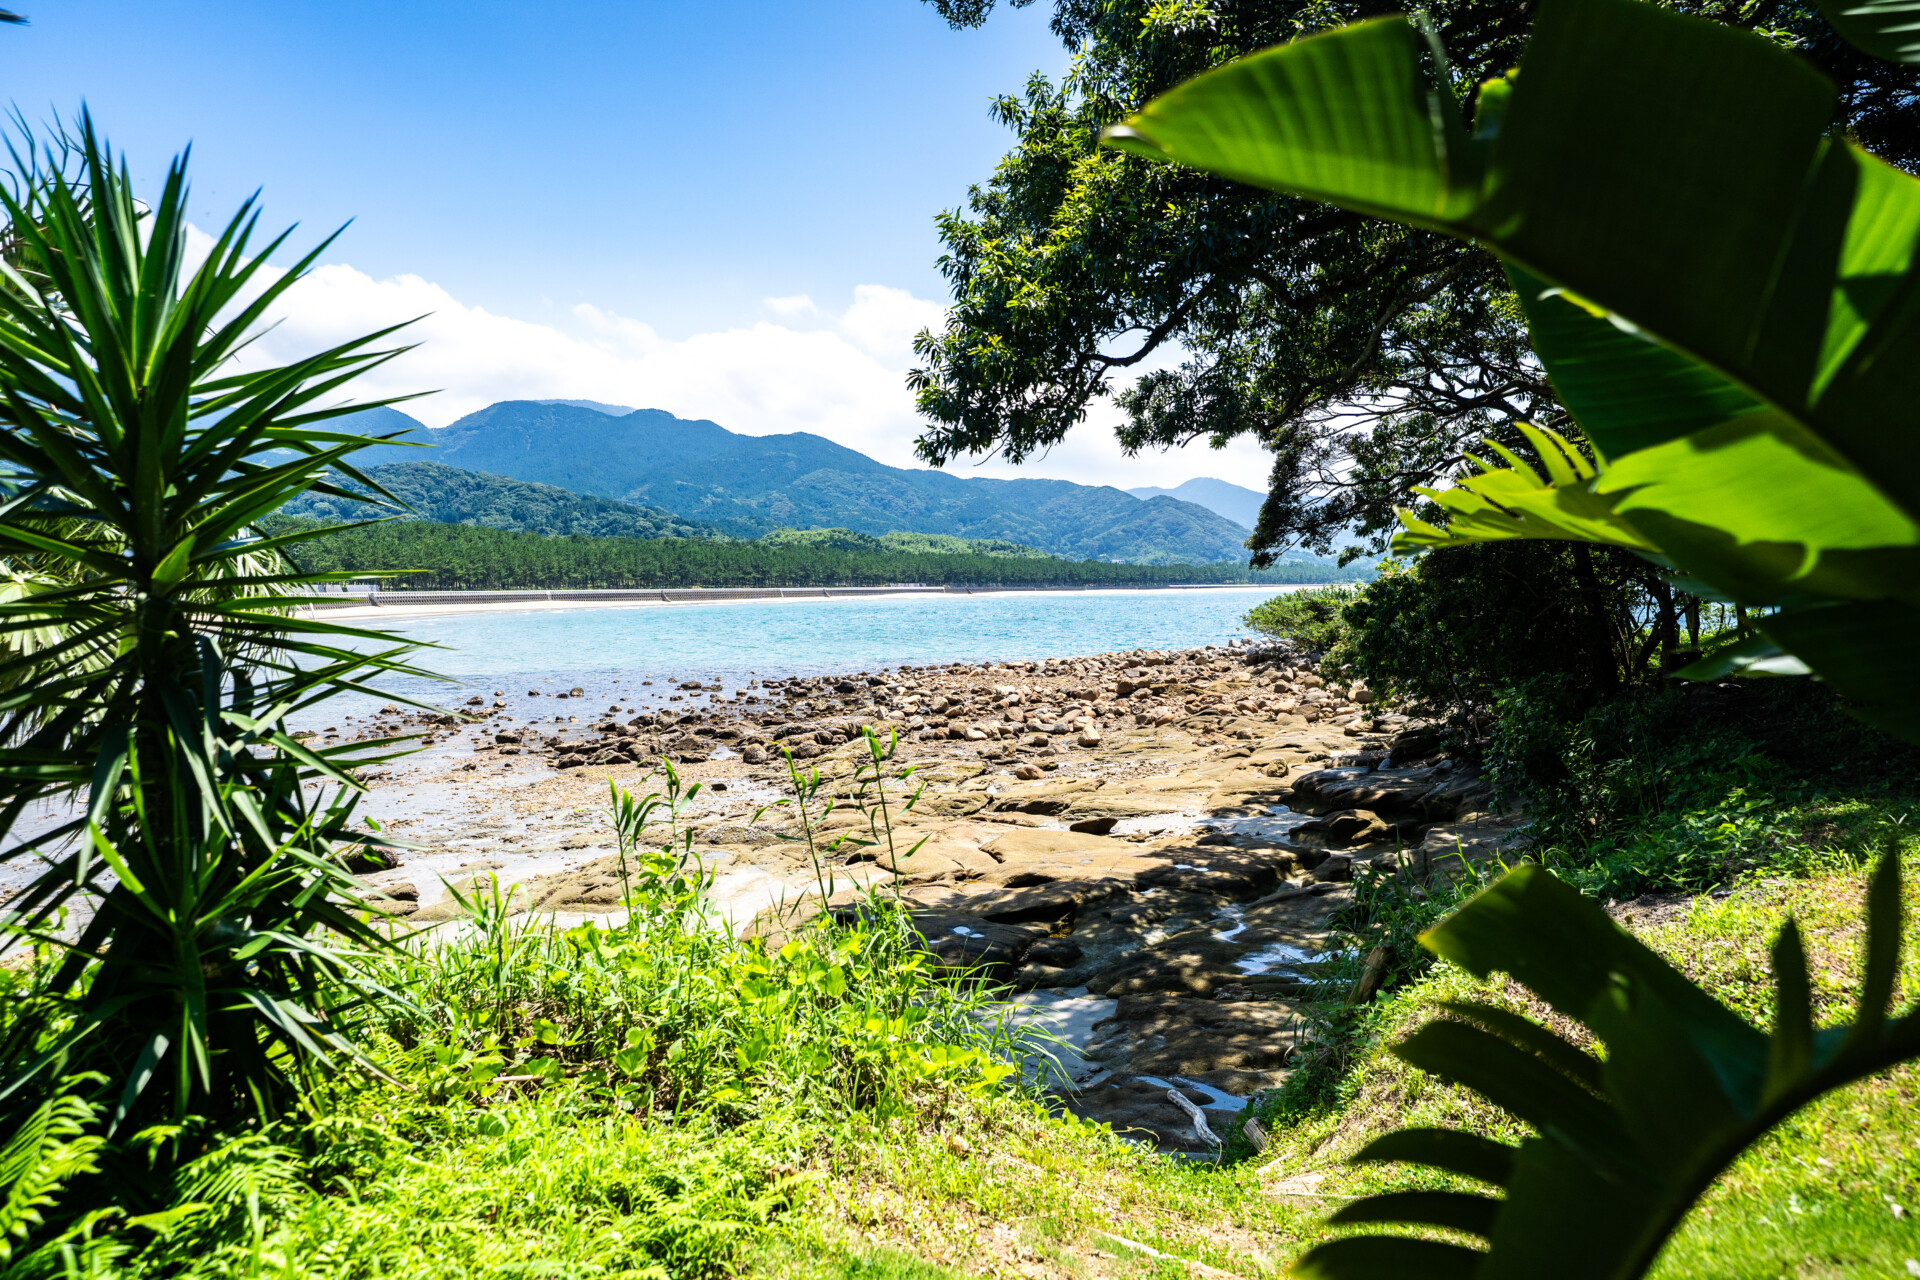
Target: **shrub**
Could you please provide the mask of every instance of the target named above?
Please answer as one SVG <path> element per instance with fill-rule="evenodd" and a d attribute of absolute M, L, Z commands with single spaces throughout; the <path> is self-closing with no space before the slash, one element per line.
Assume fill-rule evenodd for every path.
<path fill-rule="evenodd" d="M 1343 612 L 1358 594 L 1354 588 L 1337 586 L 1285 592 L 1259 604 L 1244 617 L 1245 625 L 1263 634 L 1291 641 L 1304 650 L 1323 654 L 1336 648 L 1346 639 L 1349 630 Z"/>
<path fill-rule="evenodd" d="M 1377 689 L 1439 709 L 1461 710 L 1478 720 L 1504 688 L 1547 675 L 1561 677 L 1578 703 L 1586 704 L 1652 674 L 1651 654 L 1643 636 L 1655 569 L 1630 553 L 1560 543 L 1515 541 L 1431 552 L 1412 563 L 1389 561 L 1344 611 L 1349 637 L 1339 656 Z"/>
<path fill-rule="evenodd" d="M 293 1101 L 302 1075 L 354 1056 L 350 1025 L 364 1001 L 386 994 L 363 984 L 357 944 L 370 943 L 346 868 L 359 789 L 351 769 L 382 757 L 386 743 L 311 751 L 286 735 L 284 717 L 400 664 L 396 637 L 294 617 L 288 598 L 328 578 L 294 572 L 256 522 L 372 440 L 328 429 L 342 384 L 391 356 L 367 336 L 286 366 L 236 372 L 231 364 L 259 319 L 312 264 L 324 244 L 274 279 L 258 274 L 286 237 L 258 245 L 251 201 L 230 220 L 198 266 L 189 268 L 186 173 L 178 159 L 150 208 L 135 202 L 127 170 L 83 116 L 80 139 L 49 153 L 50 174 L 27 195 L 0 183 L 7 232 L 40 264 L 36 285 L 13 273 L 0 282 L 0 495 L 0 572 L 12 585 L 0 604 L 0 834 L 37 799 L 87 797 L 71 819 L 15 843 L 3 857 L 37 878 L 11 901 L 1 928 L 8 942 L 53 938 L 69 901 L 90 897 L 93 910 L 58 965 L 36 971 L 35 1002 L 63 1032 L 55 1044 L 20 1022 L 0 1049 L 1 1099 L 27 1097 L 70 1055 L 108 1075 L 107 1123 L 200 1116 L 270 1118 Z"/>

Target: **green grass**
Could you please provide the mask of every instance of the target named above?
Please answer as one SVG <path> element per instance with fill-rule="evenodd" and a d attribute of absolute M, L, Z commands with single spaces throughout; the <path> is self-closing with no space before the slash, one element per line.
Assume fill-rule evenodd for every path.
<path fill-rule="evenodd" d="M 1544 1015 L 1523 989 L 1438 964 L 1408 977 L 1345 1026 L 1340 1070 L 1316 1090 L 1289 1090 L 1261 1104 L 1276 1144 L 1265 1156 L 1212 1163 L 1168 1160 L 1094 1126 L 1055 1116 L 991 1066 L 1007 1039 L 984 992 L 941 980 L 918 965 L 884 898 L 838 924 L 822 919 L 770 950 L 685 923 L 703 877 L 675 856 L 636 853 L 633 876 L 642 907 L 626 930 L 558 929 L 507 918 L 497 897 L 480 899 L 465 931 L 393 955 L 387 976 L 412 1004 L 386 1008 L 371 1043 L 390 1080 L 344 1076 L 315 1092 L 307 1119 L 212 1145 L 195 1131 L 152 1138 L 194 1158 L 144 1205 L 105 1185 L 144 1159 L 135 1144 L 108 1152 L 106 1174 L 74 1182 L 72 1198 L 161 1216 L 95 1223 L 97 1274 L 226 1277 L 489 1277 L 631 1275 L 693 1280 L 740 1274 L 795 1280 L 930 1280 L 979 1275 L 1266 1280 L 1327 1233 L 1320 1220 L 1344 1198 L 1429 1177 L 1399 1168 L 1347 1169 L 1341 1161 L 1381 1130 L 1408 1124 L 1451 1124 L 1514 1140 L 1523 1127 L 1482 1101 L 1397 1061 L 1387 1047 L 1431 1015 L 1435 1001 L 1465 996 Z M 1716 1186 L 1659 1263 L 1660 1278 L 1903 1274 L 1920 1247 L 1910 1212 L 1920 1198 L 1920 1068 L 1910 1066 L 1821 1101 L 1784 1124 Z M 1766 947 L 1789 912 L 1806 933 L 1822 1020 L 1846 1018 L 1841 996 L 1857 978 L 1862 870 L 1824 863 L 1630 922 L 1650 943 L 1743 1015 L 1761 1021 L 1769 1005 Z M 1414 905 L 1381 899 L 1360 927 L 1404 933 L 1416 925 Z M 1901 990 L 1920 992 L 1920 958 L 1909 951 Z M 1908 901 L 1920 906 L 1920 866 L 1906 878 Z"/>

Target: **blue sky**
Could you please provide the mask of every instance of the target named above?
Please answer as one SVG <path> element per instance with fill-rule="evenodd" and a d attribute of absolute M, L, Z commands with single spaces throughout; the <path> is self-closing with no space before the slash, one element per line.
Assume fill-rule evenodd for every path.
<path fill-rule="evenodd" d="M 191 140 L 196 220 L 212 227 L 252 190 L 263 187 L 267 225 L 302 224 L 301 242 L 354 220 L 325 260 L 335 275 L 296 308 L 272 350 L 432 309 L 425 352 L 397 372 L 446 391 L 420 410 L 435 426 L 492 399 L 543 393 L 645 403 L 748 431 L 811 429 L 902 464 L 917 426 L 898 376 L 910 362 L 904 340 L 945 301 L 933 216 L 987 176 L 1010 138 L 986 116 L 991 95 L 1019 89 L 1034 70 L 1059 75 L 1069 56 L 1046 29 L 1049 4 L 996 12 L 984 28 L 955 32 L 920 0 L 850 0 L 840 3 L 369 3 L 17 0 L 33 25 L 1 31 L 4 94 L 32 119 L 86 104 L 149 181 Z M 1146 485 L 1223 472 L 1224 458 L 1121 461 L 1103 429 L 1090 428 L 1033 473 Z"/>

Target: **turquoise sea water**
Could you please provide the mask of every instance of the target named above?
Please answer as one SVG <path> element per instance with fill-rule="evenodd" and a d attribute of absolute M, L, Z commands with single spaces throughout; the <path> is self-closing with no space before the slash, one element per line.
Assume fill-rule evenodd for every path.
<path fill-rule="evenodd" d="M 418 654 L 420 664 L 473 686 L 494 686 L 519 692 L 583 686 L 594 695 L 614 681 L 720 678 L 730 687 L 759 676 L 869 670 L 894 666 L 1048 658 L 1132 649 L 1167 649 L 1217 643 L 1248 633 L 1239 621 L 1252 606 L 1276 593 L 1271 586 L 1221 589 L 893 597 L 511 611 L 397 618 L 385 628 L 443 648 Z M 428 686 L 389 679 L 395 692 L 428 693 Z"/>

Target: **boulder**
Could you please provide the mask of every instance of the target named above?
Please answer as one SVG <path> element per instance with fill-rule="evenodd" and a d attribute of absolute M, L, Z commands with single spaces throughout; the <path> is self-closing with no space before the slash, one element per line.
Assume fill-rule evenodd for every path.
<path fill-rule="evenodd" d="M 1295 835 L 1318 835 L 1324 837 L 1329 844 L 1343 847 L 1387 838 L 1396 830 L 1373 813 L 1354 809 L 1343 809 L 1314 819 L 1295 828 Z"/>
<path fill-rule="evenodd" d="M 1407 769 L 1353 767 L 1318 770 L 1295 778 L 1293 788 L 1294 801 L 1334 808 L 1359 808 L 1450 819 L 1467 807 L 1484 801 L 1489 791 L 1486 783 L 1469 770 L 1456 770 L 1449 761 L 1438 765 Z"/>
<path fill-rule="evenodd" d="M 953 894 L 941 900 L 946 904 L 1000 923 L 1040 923 L 1054 927 L 1072 924 L 1087 905 L 1120 899 L 1131 890 L 1124 880 L 1103 877 L 1095 879 L 1069 879 L 1022 887 L 970 891 Z"/>
<path fill-rule="evenodd" d="M 1530 841 L 1523 819 L 1516 816 L 1494 817 L 1481 815 L 1463 821 L 1431 826 L 1418 847 L 1411 851 L 1423 875 L 1433 878 L 1459 873 L 1464 867 L 1481 868 L 1502 857 L 1511 862 Z"/>
<path fill-rule="evenodd" d="M 1213 895 L 1234 900 L 1254 898 L 1275 888 L 1285 870 L 1293 865 L 1292 854 L 1276 851 L 1253 851 L 1215 847 L 1173 846 L 1158 850 L 1153 856 L 1158 865 L 1144 868 L 1135 875 L 1140 885 Z"/>

